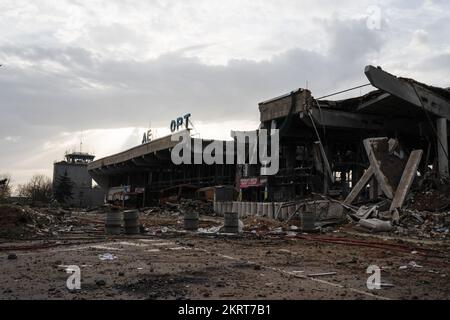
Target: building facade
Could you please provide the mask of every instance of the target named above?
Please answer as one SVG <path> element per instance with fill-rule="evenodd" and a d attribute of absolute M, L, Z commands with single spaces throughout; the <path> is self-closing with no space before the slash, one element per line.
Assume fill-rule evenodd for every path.
<path fill-rule="evenodd" d="M 193 197 L 196 191 L 201 188 L 223 185 L 235 185 L 235 165 L 223 164 L 209 165 L 203 164 L 187 164 L 175 165 L 171 158 L 171 151 L 178 143 L 172 139 L 172 135 L 144 143 L 132 149 L 89 163 L 88 168 L 90 174 L 99 185 L 107 191 L 107 201 L 132 207 L 140 207 L 158 204 L 169 199 L 174 199 L 182 197 Z M 201 153 L 212 141 L 192 138 L 192 144 L 201 143 Z M 190 155 L 192 159 L 200 155 L 191 147 Z M 185 133 L 189 136 L 189 130 L 177 134 L 179 135 Z"/>

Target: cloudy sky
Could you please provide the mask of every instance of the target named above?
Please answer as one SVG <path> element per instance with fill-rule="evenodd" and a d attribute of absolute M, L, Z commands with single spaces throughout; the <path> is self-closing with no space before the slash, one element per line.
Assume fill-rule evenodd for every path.
<path fill-rule="evenodd" d="M 84 150 L 102 157 L 139 144 L 144 130 L 150 126 L 157 129 L 158 136 L 166 135 L 171 120 L 190 111 L 199 135 L 206 138 L 227 138 L 231 129 L 255 129 L 258 125 L 258 102 L 307 85 L 316 97 L 367 82 L 363 73 L 366 64 L 380 65 L 387 71 L 439 86 L 450 86 L 450 3 L 444 0 L 339 1 L 333 0 L 253 0 L 190 0 L 176 1 L 154 0 L 0 0 L 0 88 L 0 173 L 10 173 L 15 184 L 22 183 L 35 173 L 44 173 L 51 177 L 53 161 L 62 159 L 65 151 L 78 149 L 81 138 Z"/>

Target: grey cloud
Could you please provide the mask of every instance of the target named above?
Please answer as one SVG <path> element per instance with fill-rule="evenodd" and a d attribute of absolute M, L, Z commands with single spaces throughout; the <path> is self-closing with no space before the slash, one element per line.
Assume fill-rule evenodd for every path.
<path fill-rule="evenodd" d="M 9 47 L 0 47 L 0 54 L 8 65 L 8 58 L 19 59 L 34 66 L 30 68 L 6 67 L 0 74 L 0 91 L 6 102 L 2 107 L 3 112 L 16 114 L 28 124 L 53 127 L 57 129 L 74 130 L 123 126 L 145 126 L 150 120 L 157 125 L 163 125 L 173 117 L 189 111 L 198 119 L 204 121 L 227 119 L 257 118 L 257 103 L 267 98 L 304 86 L 307 80 L 317 91 L 331 90 L 338 81 L 358 81 L 361 77 L 368 54 L 375 52 L 381 47 L 379 36 L 365 27 L 363 20 L 342 21 L 335 20 L 326 25 L 331 35 L 330 53 L 326 56 L 299 48 L 289 50 L 266 61 L 256 62 L 249 60 L 232 60 L 225 66 L 203 64 L 199 59 L 183 56 L 183 52 L 168 53 L 152 60 L 142 61 L 118 61 L 96 56 L 87 50 L 69 47 L 64 49 L 36 47 L 27 48 Z M 16 126 L 5 124 L 10 135 Z"/>
<path fill-rule="evenodd" d="M 256 61 L 249 59 L 232 59 L 225 65 L 207 65 L 198 58 L 186 56 L 214 44 L 204 43 L 199 38 L 196 45 L 179 49 L 150 60 L 140 60 L 129 57 L 123 61 L 88 47 L 61 44 L 48 46 L 44 40 L 40 45 L 24 40 L 0 44 L 0 63 L 5 65 L 0 71 L 0 147 L 2 151 L 0 167 L 10 166 L 23 158 L 31 157 L 40 152 L 44 142 L 55 139 L 62 131 L 76 131 L 92 129 L 147 126 L 150 120 L 153 126 L 166 127 L 172 118 L 190 111 L 194 120 L 218 123 L 224 120 L 258 119 L 258 102 L 309 84 L 309 88 L 317 96 L 366 82 L 362 69 L 374 59 L 382 64 L 393 61 L 383 60 L 387 51 L 392 53 L 392 46 L 386 46 L 386 37 L 393 36 L 392 25 L 388 25 L 386 30 L 368 30 L 364 19 L 331 19 L 318 21 L 323 32 L 317 34 L 326 38 L 322 42 L 328 44 L 327 49 L 320 52 L 312 50 L 309 42 L 286 43 L 286 49 L 282 46 L 271 59 Z M 425 74 L 441 75 L 449 72 L 448 53 L 420 60 L 414 65 Z M 117 32 L 122 34 L 117 40 L 107 34 L 111 29 L 98 29 L 93 38 L 106 43 L 121 43 L 132 31 L 119 27 Z M 439 24 L 431 23 L 427 26 L 416 26 L 426 30 L 430 36 L 428 41 L 435 43 Z M 408 71 L 408 61 L 399 61 L 397 67 Z M 8 136 L 21 136 L 19 143 L 4 140 Z M 37 163 L 36 166 L 48 166 L 48 163 Z M 266 45 L 270 48 L 270 38 Z"/>
<path fill-rule="evenodd" d="M 329 55 L 336 58 L 348 60 L 350 61 L 354 59 L 360 60 L 366 58 L 368 53 L 377 52 L 381 49 L 383 42 L 383 33 L 378 30 L 372 30 L 367 27 L 367 23 L 365 19 L 357 20 L 329 21 L 325 24 L 327 32 L 330 36 L 330 40 Z"/>

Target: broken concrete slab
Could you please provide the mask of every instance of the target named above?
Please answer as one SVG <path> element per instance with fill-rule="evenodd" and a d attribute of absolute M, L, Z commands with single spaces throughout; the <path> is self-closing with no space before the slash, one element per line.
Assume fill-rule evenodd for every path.
<path fill-rule="evenodd" d="M 347 197 L 344 203 L 348 205 L 352 204 L 356 199 L 359 195 L 364 187 L 367 185 L 370 180 L 374 175 L 375 169 L 374 171 L 374 167 L 370 166 L 365 172 L 361 179 L 358 182 Z"/>
<path fill-rule="evenodd" d="M 395 187 L 393 179 L 389 177 L 390 172 L 386 172 L 386 162 L 385 158 L 389 153 L 389 140 L 386 136 L 382 138 L 371 138 L 364 140 L 364 146 L 369 159 L 369 161 L 374 170 L 378 182 L 381 188 L 385 194 L 389 199 L 393 199 Z"/>
<path fill-rule="evenodd" d="M 355 201 L 363 190 L 371 180 L 375 180 L 385 195 L 390 199 L 394 198 L 394 193 L 400 180 L 399 177 L 403 171 L 404 166 L 401 158 L 393 154 L 396 149 L 399 148 L 399 144 L 397 140 L 384 137 L 380 138 L 371 138 L 364 140 L 364 144 L 370 163 L 369 167 L 358 182 L 353 188 L 343 203 L 349 205 Z"/>
<path fill-rule="evenodd" d="M 355 216 L 360 219 L 366 219 L 370 217 L 373 213 L 376 213 L 377 209 L 377 205 L 374 205 L 369 207 L 367 206 L 361 206 Z"/>
<path fill-rule="evenodd" d="M 419 165 L 422 158 L 423 152 L 422 150 L 414 150 L 411 154 L 407 163 L 398 187 L 396 191 L 395 196 L 391 205 L 390 210 L 391 211 L 402 207 L 413 182 L 417 174 L 417 170 Z"/>
<path fill-rule="evenodd" d="M 362 219 L 358 222 L 361 226 L 371 230 L 373 232 L 388 232 L 393 230 L 393 227 L 390 221 L 385 221 L 377 219 Z"/>

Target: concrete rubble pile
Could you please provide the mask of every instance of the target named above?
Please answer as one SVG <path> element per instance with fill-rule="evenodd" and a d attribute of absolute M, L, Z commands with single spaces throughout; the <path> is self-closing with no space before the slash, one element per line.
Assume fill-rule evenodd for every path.
<path fill-rule="evenodd" d="M 179 207 L 180 211 L 183 213 L 191 211 L 195 211 L 201 215 L 213 215 L 214 213 L 213 207 L 212 203 L 205 201 L 195 200 L 190 199 L 186 200 L 182 200 Z"/>
<path fill-rule="evenodd" d="M 167 202 L 158 206 L 154 207 L 144 208 L 140 211 L 149 216 L 154 215 L 172 215 L 177 216 L 183 213 L 183 210 L 196 210 L 199 214 L 206 215 L 214 215 L 214 212 L 212 203 L 206 201 L 187 199 L 183 199 L 177 203 L 171 202 Z"/>
<path fill-rule="evenodd" d="M 399 224 L 396 231 L 397 234 L 411 237 L 429 239 L 440 239 L 444 240 L 450 238 L 449 232 L 450 226 L 450 212 L 441 213 L 423 212 L 405 210 L 403 215 L 401 216 Z"/>
<path fill-rule="evenodd" d="M 72 227 L 75 221 L 71 216 L 71 212 L 63 209 L 43 208 L 33 208 L 29 206 L 12 205 L 0 205 L 0 237 L 5 238 L 21 238 L 23 239 L 41 237 L 49 237 L 58 235 L 58 233 Z"/>
<path fill-rule="evenodd" d="M 434 182 L 433 186 L 425 182 L 428 178 L 426 173 L 423 177 L 417 176 L 418 169 L 422 156 L 422 150 L 413 150 L 408 157 L 397 140 L 384 138 L 373 138 L 363 141 L 371 164 L 361 179 L 347 197 L 343 204 L 348 209 L 350 217 L 362 227 L 373 232 L 393 232 L 397 234 L 421 238 L 444 239 L 449 237 L 450 210 L 446 213 L 445 209 L 450 209 L 449 194 L 445 183 Z M 359 207 L 351 204 L 357 200 L 359 194 L 369 182 L 379 187 L 374 198 L 380 200 L 376 203 L 372 201 L 363 203 L 359 202 Z"/>

